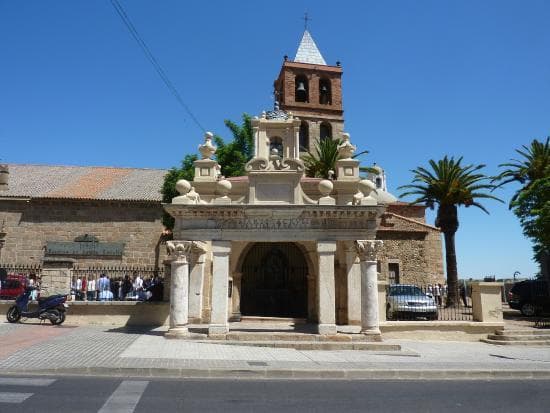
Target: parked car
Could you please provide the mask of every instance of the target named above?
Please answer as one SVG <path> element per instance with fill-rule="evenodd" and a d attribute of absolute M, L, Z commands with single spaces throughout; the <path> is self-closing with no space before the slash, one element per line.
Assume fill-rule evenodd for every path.
<path fill-rule="evenodd" d="M 422 317 L 431 320 L 437 320 L 438 316 L 438 311 L 436 303 L 433 297 L 429 294 L 424 293 L 417 285 L 394 284 L 389 286 L 387 296 L 386 315 L 388 320 L 399 318 L 413 319 Z"/>
<path fill-rule="evenodd" d="M 550 295 L 547 282 L 542 280 L 528 280 L 515 283 L 510 290 L 507 297 L 510 308 L 520 310 L 522 315 L 530 317 L 543 313 L 547 313 L 550 312 Z"/>
<path fill-rule="evenodd" d="M 24 292 L 27 285 L 27 278 L 24 276 L 13 275 L 9 276 L 9 275 L 1 282 L 0 293 L 0 299 L 14 300 L 15 299 Z"/>

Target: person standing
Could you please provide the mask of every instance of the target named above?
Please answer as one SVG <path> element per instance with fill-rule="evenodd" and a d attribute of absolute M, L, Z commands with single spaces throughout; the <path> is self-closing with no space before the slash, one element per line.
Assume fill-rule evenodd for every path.
<path fill-rule="evenodd" d="M 438 305 L 438 306 L 442 306 L 442 287 L 440 283 L 439 284 L 435 284 L 433 289 L 434 295 L 435 298 Z"/>

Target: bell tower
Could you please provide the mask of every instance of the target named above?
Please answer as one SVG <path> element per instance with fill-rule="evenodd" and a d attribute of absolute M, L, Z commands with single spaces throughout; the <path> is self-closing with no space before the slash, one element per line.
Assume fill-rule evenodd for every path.
<path fill-rule="evenodd" d="M 294 60 L 290 61 L 286 55 L 278 77 L 274 84 L 275 96 L 282 110 L 290 112 L 301 120 L 300 129 L 300 150 L 313 149 L 316 141 L 329 138 L 341 138 L 344 126 L 342 99 L 341 77 L 343 72 L 338 61 L 335 67 L 327 65 L 308 30 L 306 29 L 303 35 Z"/>

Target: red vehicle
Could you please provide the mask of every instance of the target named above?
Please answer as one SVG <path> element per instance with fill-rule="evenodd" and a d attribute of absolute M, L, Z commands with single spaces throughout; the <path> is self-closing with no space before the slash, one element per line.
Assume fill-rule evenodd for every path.
<path fill-rule="evenodd" d="M 16 298 L 23 293 L 27 287 L 28 281 L 26 277 L 21 275 L 9 275 L 6 279 L 1 282 L 0 291 L 0 299 L 6 299 L 11 300 Z"/>

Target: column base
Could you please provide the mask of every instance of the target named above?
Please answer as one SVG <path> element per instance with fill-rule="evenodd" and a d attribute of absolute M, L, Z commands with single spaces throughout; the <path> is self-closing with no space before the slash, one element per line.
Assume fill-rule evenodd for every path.
<path fill-rule="evenodd" d="M 369 336 L 376 336 L 376 335 L 380 336 L 381 334 L 381 332 L 379 328 L 377 327 L 373 327 L 371 328 L 366 328 L 361 330 L 361 334 L 363 334 Z"/>
<path fill-rule="evenodd" d="M 180 337 L 189 335 L 189 332 L 187 326 L 179 326 L 177 327 L 171 327 L 165 335 L 165 336 L 172 337 Z"/>
<path fill-rule="evenodd" d="M 239 312 L 233 312 L 230 318 L 230 321 L 235 322 L 240 322 L 241 320 L 241 313 Z"/>
<path fill-rule="evenodd" d="M 337 329 L 335 324 L 318 324 L 318 334 L 323 335 L 336 335 L 337 333 Z"/>
<path fill-rule="evenodd" d="M 225 324 L 210 324 L 208 328 L 208 336 L 212 335 L 225 334 L 229 332 L 229 326 Z"/>

